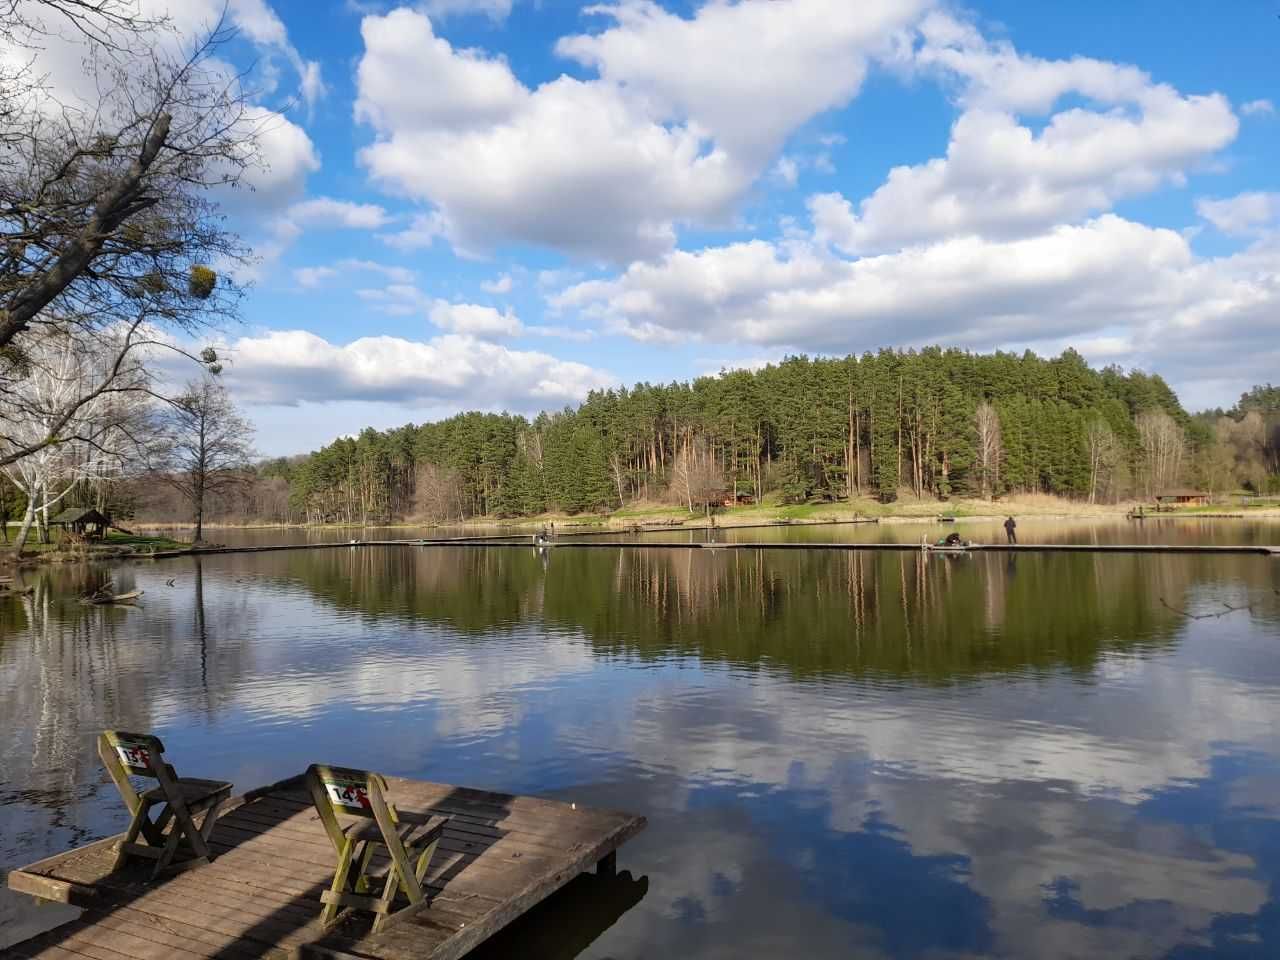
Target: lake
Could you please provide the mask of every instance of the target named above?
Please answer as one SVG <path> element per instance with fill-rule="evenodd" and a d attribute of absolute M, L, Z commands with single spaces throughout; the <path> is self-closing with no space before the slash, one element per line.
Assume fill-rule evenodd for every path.
<path fill-rule="evenodd" d="M 619 866 L 638 882 L 603 902 L 571 887 L 476 957 L 857 957 L 941 960 L 980 957 L 1276 958 L 1280 943 L 1280 559 L 1255 556 L 741 552 L 388 547 L 223 556 L 104 568 L 51 568 L 24 575 L 36 595 L 0 601 L 0 871 L 124 829 L 128 818 L 94 751 L 93 736 L 104 726 L 157 731 L 180 771 L 255 787 L 323 760 L 401 775 L 626 809 L 648 816 L 649 828 L 620 851 Z M 1019 535 L 1063 542 L 1280 542 L 1280 526 L 1229 521 L 1070 524 L 1024 520 Z M 722 532 L 723 537 L 916 540 L 952 526 L 887 525 Z M 50 910 L 0 891 L 0 947 L 48 922 Z M 74 598 L 109 576 L 118 588 L 146 590 L 139 608 L 84 608 Z M 962 535 L 996 539 L 998 526 L 959 525 Z"/>

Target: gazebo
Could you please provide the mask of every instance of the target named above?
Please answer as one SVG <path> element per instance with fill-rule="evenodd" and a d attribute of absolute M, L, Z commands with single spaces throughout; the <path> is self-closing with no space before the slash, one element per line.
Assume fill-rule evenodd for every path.
<path fill-rule="evenodd" d="M 67 508 L 50 520 L 50 526 L 61 526 L 75 534 L 95 539 L 101 539 L 110 525 L 110 519 L 93 508 Z"/>

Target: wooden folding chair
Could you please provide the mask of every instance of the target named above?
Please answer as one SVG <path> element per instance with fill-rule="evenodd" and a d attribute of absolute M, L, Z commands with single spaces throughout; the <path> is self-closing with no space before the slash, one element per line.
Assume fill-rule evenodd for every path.
<path fill-rule="evenodd" d="M 397 810 L 387 798 L 387 783 L 381 775 L 367 771 L 313 764 L 308 768 L 305 780 L 317 812 L 337 852 L 337 864 L 330 890 L 322 892 L 322 924 L 327 927 L 337 920 L 341 906 L 374 912 L 374 932 L 394 917 L 428 902 L 422 882 L 448 818 Z M 391 857 L 380 896 L 372 897 L 369 869 L 376 847 L 385 847 Z M 398 891 L 403 891 L 410 903 L 399 910 L 392 909 Z M 340 815 L 357 819 L 344 827 L 339 820 Z"/>
<path fill-rule="evenodd" d="M 164 761 L 162 741 L 151 735 L 108 730 L 98 737 L 98 754 L 133 817 L 128 832 L 120 845 L 114 867 L 118 870 L 132 855 L 154 860 L 152 880 L 166 869 L 183 869 L 208 862 L 213 858 L 208 843 L 221 806 L 231 795 L 232 783 L 218 781 L 177 777 L 173 767 Z M 138 793 L 129 778 L 130 774 L 158 780 L 158 786 Z M 192 856 L 174 864 L 174 858 L 183 842 Z M 164 805 L 154 820 L 150 816 L 153 807 Z M 205 814 L 198 829 L 192 817 Z M 137 842 L 140 834 L 145 843 Z"/>

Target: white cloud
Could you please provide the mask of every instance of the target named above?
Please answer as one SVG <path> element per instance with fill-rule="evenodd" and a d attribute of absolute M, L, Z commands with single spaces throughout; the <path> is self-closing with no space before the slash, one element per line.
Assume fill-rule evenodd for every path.
<path fill-rule="evenodd" d="M 592 259 L 629 260 L 671 250 L 679 224 L 727 225 L 752 184 L 770 168 L 787 137 L 815 115 L 848 102 L 858 92 L 869 58 L 887 48 L 893 33 L 912 19 L 925 0 L 849 4 L 843 0 L 743 0 L 737 4 L 710 3 L 686 20 L 644 1 L 590 10 L 615 22 L 599 34 L 563 38 L 556 51 L 599 72 L 598 80 L 561 76 L 534 89 L 523 86 L 503 60 L 472 50 L 458 50 L 434 33 L 427 17 L 404 9 L 362 21 L 366 49 L 358 69 L 357 117 L 373 125 L 378 138 L 360 157 L 376 179 L 435 207 L 415 230 L 393 239 L 403 246 L 424 244 L 442 233 L 462 251 L 484 251 L 506 243 L 529 243 Z"/>
<path fill-rule="evenodd" d="M 452 334 L 421 341 L 384 336 L 363 338 L 339 346 L 305 330 L 289 330 L 241 338 L 221 348 L 230 360 L 226 374 L 245 403 L 290 405 L 361 400 L 409 404 L 436 402 L 462 407 L 498 408 L 531 411 L 581 401 L 589 391 L 614 385 L 615 377 L 581 363 L 563 361 L 542 352 L 517 350 L 465 336 Z"/>
<path fill-rule="evenodd" d="M 396 316 L 406 316 L 418 314 L 426 314 L 433 302 L 428 296 L 411 283 L 392 283 L 382 288 L 362 288 L 355 291 L 356 296 L 373 305 L 382 312 Z"/>
<path fill-rule="evenodd" d="M 334 267 L 322 266 L 295 268 L 293 275 L 296 283 L 301 287 L 308 289 L 315 288 L 337 275 L 337 271 Z"/>
<path fill-rule="evenodd" d="M 1238 235 L 1255 234 L 1280 224 L 1280 193 L 1270 192 L 1246 192 L 1230 198 L 1220 199 L 1203 198 L 1197 201 L 1196 208 L 1200 216 L 1207 220 L 1224 233 Z"/>
<path fill-rule="evenodd" d="M 510 292 L 513 287 L 513 280 L 510 273 L 504 273 L 494 279 L 489 281 L 482 281 L 481 286 L 483 291 L 493 294 L 505 294 Z"/>
<path fill-rule="evenodd" d="M 1240 380 L 1263 382 L 1280 358 L 1280 245 L 1261 245 L 1234 257 L 1197 259 L 1182 235 L 1106 215 L 1078 226 L 1061 225 L 1034 236 L 1004 241 L 960 236 L 879 256 L 847 259 L 831 254 L 822 244 L 801 236 L 775 243 L 758 240 L 692 252 L 676 251 L 654 264 L 636 263 L 616 278 L 579 283 L 550 298 L 553 308 L 576 311 L 616 332 L 651 342 L 699 340 L 846 353 L 892 344 L 906 346 L 940 343 L 975 349 L 1091 342 L 1131 363 L 1141 363 L 1183 382 L 1230 374 Z"/>
<path fill-rule="evenodd" d="M 535 336 L 579 342 L 588 342 L 594 339 L 596 335 L 593 330 L 576 328 L 563 325 L 534 325 L 524 327 L 524 333 Z"/>
<path fill-rule="evenodd" d="M 1275 113 L 1275 107 L 1272 101 L 1265 99 L 1256 99 L 1243 104 L 1240 109 L 1242 114 L 1247 115 L 1271 115 Z"/>
<path fill-rule="evenodd" d="M 382 264 L 374 261 L 346 258 L 329 265 L 320 265 L 300 268 L 293 271 L 294 279 L 301 287 L 310 289 L 318 287 L 340 275 L 361 272 L 370 272 L 380 274 L 396 285 L 411 285 L 416 277 L 413 271 L 404 267 Z"/>
<path fill-rule="evenodd" d="M 385 225 L 389 219 L 386 210 L 377 205 L 339 200 L 328 197 L 316 197 L 293 204 L 288 210 L 288 218 L 298 226 L 315 227 L 334 227 L 354 229 L 376 229 Z"/>
<path fill-rule="evenodd" d="M 304 60 L 288 39 L 285 26 L 273 9 L 263 0 L 230 0 L 229 9 L 232 23 L 241 33 L 260 47 L 282 53 L 298 75 L 298 88 L 303 101 L 310 111 L 326 91 L 319 62 Z M 207 6 L 211 13 L 215 5 L 209 5 L 203 0 L 195 0 L 194 4 L 188 0 L 187 6 Z"/>
<path fill-rule="evenodd" d="M 495 21 L 504 20 L 510 13 L 513 6 L 513 0 L 424 0 L 420 5 L 422 9 L 433 16 L 442 16 L 476 14 L 484 15 Z"/>
<path fill-rule="evenodd" d="M 795 158 L 784 154 L 778 160 L 774 168 L 774 175 L 788 187 L 793 187 L 797 183 L 799 175 L 799 164 Z"/>
<path fill-rule="evenodd" d="M 1007 43 L 989 43 L 974 28 L 941 14 L 931 14 L 921 28 L 923 43 L 915 52 L 914 66 L 961 83 L 960 101 L 964 109 L 952 128 L 946 155 L 915 166 L 896 166 L 881 187 L 855 207 L 823 198 L 818 209 L 826 237 L 848 253 L 879 253 L 920 241 L 970 233 L 999 238 L 1031 235 L 1052 225 L 1107 211 L 1118 199 L 1183 181 L 1184 172 L 1228 145 L 1236 136 L 1239 123 L 1222 95 L 1184 96 L 1132 67 L 1084 58 L 1051 61 L 1020 54 Z M 1088 100 L 1094 107 L 1076 106 L 1050 113 L 1061 98 L 1072 95 Z M 1017 119 L 1024 113 L 1048 118 L 1038 131 Z"/>
<path fill-rule="evenodd" d="M 525 328 L 511 309 L 501 312 L 492 307 L 466 303 L 452 303 L 437 299 L 430 308 L 429 317 L 432 324 L 444 331 L 486 339 L 519 336 Z"/>
<path fill-rule="evenodd" d="M 302 195 L 308 176 L 320 169 L 321 161 L 313 143 L 304 129 L 283 115 L 264 107 L 251 105 L 244 109 L 244 123 L 254 134 L 261 161 L 245 168 L 236 188 L 217 190 L 216 197 L 233 215 L 248 219 L 261 219 L 275 214 Z"/>
<path fill-rule="evenodd" d="M 430 213 L 415 215 L 409 227 L 395 233 L 382 236 L 383 241 L 389 245 L 404 252 L 430 247 L 436 239 L 445 235 L 448 228 L 439 213 L 434 211 Z"/>

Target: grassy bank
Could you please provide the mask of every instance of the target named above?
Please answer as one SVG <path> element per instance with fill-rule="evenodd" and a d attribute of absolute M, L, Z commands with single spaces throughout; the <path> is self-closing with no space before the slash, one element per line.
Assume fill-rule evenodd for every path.
<path fill-rule="evenodd" d="M 715 512 L 715 524 L 723 527 L 776 523 L 817 523 L 872 519 L 884 522 L 928 522 L 944 516 L 960 519 L 1003 519 L 1006 515 L 1054 517 L 1121 517 L 1132 508 L 1132 504 L 1089 504 L 1047 495 L 1024 495 L 1005 498 L 998 501 L 958 498 L 943 502 L 932 499 L 903 498 L 888 505 L 870 497 L 844 501 L 797 504 L 785 504 L 774 498 L 766 498 L 765 503 L 719 508 Z M 607 514 L 574 516 L 551 513 L 534 517 L 472 520 L 468 525 L 488 527 L 527 527 L 554 524 L 559 528 L 628 529 L 705 523 L 704 512 L 669 504 L 636 503 Z"/>
<path fill-rule="evenodd" d="M 148 555 L 158 551 L 188 548 L 190 543 L 161 536 L 146 536 L 120 533 L 112 530 L 104 540 L 87 543 L 67 543 L 56 537 L 48 544 L 30 541 L 25 545 L 21 563 L 51 563 L 78 562 Z M 16 561 L 10 549 L 1 554 L 5 562 L 12 564 Z"/>

